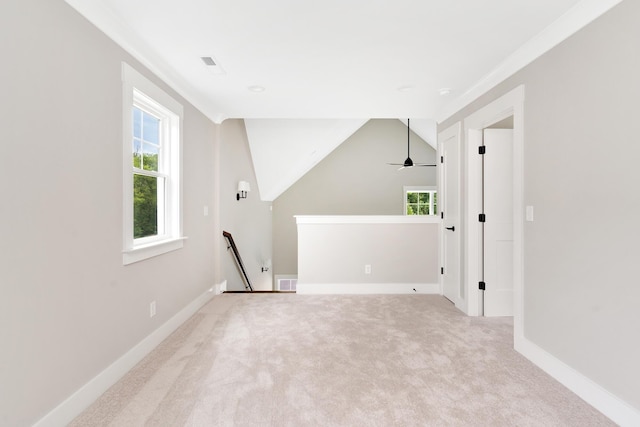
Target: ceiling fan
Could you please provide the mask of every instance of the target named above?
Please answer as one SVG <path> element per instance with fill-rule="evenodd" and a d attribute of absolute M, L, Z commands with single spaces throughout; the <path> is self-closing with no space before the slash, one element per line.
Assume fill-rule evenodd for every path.
<path fill-rule="evenodd" d="M 398 170 L 415 166 L 432 167 L 437 166 L 434 164 L 414 163 L 410 157 L 410 119 L 407 119 L 407 157 L 403 164 L 397 163 L 388 163 L 389 165 L 402 166 Z"/>

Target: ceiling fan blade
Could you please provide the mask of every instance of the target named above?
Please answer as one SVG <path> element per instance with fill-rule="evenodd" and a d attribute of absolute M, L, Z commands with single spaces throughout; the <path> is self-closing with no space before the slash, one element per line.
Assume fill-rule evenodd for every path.
<path fill-rule="evenodd" d="M 387 163 L 388 165 L 399 166 L 404 166 L 404 164 L 402 163 Z"/>
<path fill-rule="evenodd" d="M 414 163 L 414 166 L 431 167 L 435 167 L 438 165 L 434 164 L 428 164 L 418 163 Z"/>

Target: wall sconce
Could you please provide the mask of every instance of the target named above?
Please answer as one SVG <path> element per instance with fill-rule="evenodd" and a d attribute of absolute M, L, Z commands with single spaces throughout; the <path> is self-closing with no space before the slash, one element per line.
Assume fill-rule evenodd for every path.
<path fill-rule="evenodd" d="M 245 181 L 239 181 L 238 186 L 237 200 L 239 201 L 241 198 L 243 199 L 247 197 L 247 194 L 250 190 L 250 186 L 249 182 Z"/>

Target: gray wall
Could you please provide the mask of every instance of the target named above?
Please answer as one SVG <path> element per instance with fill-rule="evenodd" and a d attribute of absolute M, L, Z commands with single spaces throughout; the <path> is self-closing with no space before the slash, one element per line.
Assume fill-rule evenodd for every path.
<path fill-rule="evenodd" d="M 525 205 L 535 206 L 535 221 L 525 223 L 524 250 L 524 330 L 526 338 L 640 410 L 640 311 L 637 306 L 640 301 L 640 244 L 639 210 L 640 156 L 640 121 L 636 118 L 640 96 L 640 25 L 640 2 L 627 0 L 593 23 L 454 116 L 439 125 L 441 130 L 521 84 L 525 85 L 524 131 Z"/>
<path fill-rule="evenodd" d="M 299 180 L 273 202 L 273 264 L 275 274 L 297 274 L 297 233 L 294 215 L 403 215 L 403 185 L 436 185 L 436 168 L 420 167 L 398 171 L 396 167 L 387 165 L 388 162 L 403 163 L 406 157 L 407 127 L 397 119 L 372 119 Z M 411 157 L 414 162 L 435 163 L 436 153 L 428 144 L 411 132 Z"/>
<path fill-rule="evenodd" d="M 220 172 L 221 176 L 220 189 L 222 211 L 221 212 L 221 228 L 231 233 L 237 246 L 248 275 L 255 290 L 272 290 L 272 271 L 262 272 L 261 267 L 264 261 L 272 258 L 272 248 L 271 233 L 272 227 L 271 202 L 261 202 L 243 120 L 227 120 L 222 123 L 220 133 Z M 221 263 L 228 290 L 245 290 L 241 272 L 237 267 L 231 252 L 227 251 L 226 241 L 222 241 Z M 251 189 L 246 199 L 236 200 L 237 189 L 239 180 L 249 181 Z"/>
<path fill-rule="evenodd" d="M 411 284 L 438 285 L 439 223 L 365 222 L 341 223 L 341 217 L 336 217 L 336 223 L 298 223 L 298 245 L 299 249 L 298 278 L 298 292 L 305 285 L 313 284 L 326 285 L 335 285 L 347 292 L 352 284 L 384 284 L 388 292 L 396 292 L 411 291 L 404 285 Z M 365 273 L 365 265 L 369 265 L 371 269 L 369 274 Z M 335 288 L 331 286 L 331 292 L 336 292 Z"/>
<path fill-rule="evenodd" d="M 0 2 L 0 57 L 2 153 L 0 157 L 0 220 L 2 224 L 0 274 L 0 426 L 24 426 L 33 424 L 217 282 L 214 260 L 219 242 L 215 215 L 203 216 L 205 204 L 215 213 L 217 181 L 214 165 L 216 126 L 60 0 L 25 0 Z M 184 234 L 189 237 L 183 249 L 123 267 L 122 262 L 122 103 L 121 64 L 124 60 L 168 92 L 184 106 Z M 149 319 L 149 303 L 157 300 L 157 316 Z"/>

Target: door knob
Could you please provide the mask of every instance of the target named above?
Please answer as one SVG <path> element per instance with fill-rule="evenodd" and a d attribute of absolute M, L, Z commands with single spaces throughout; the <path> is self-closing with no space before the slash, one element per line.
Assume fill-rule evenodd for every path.
<path fill-rule="evenodd" d="M 453 227 L 446 227 L 447 230 L 455 231 L 455 226 L 451 226 Z"/>

